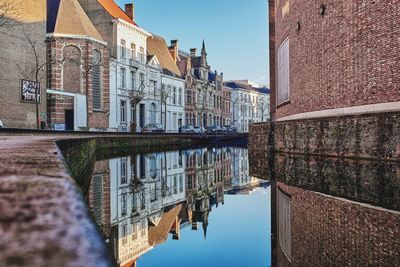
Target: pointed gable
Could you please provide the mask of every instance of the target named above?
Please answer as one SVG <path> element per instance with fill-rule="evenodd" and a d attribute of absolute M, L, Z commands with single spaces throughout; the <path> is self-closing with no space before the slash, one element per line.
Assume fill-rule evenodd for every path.
<path fill-rule="evenodd" d="M 53 17 L 53 21 L 49 21 L 48 29 L 49 33 L 53 33 L 59 35 L 71 35 L 89 37 L 100 41 L 104 41 L 84 11 L 80 5 L 77 0 L 55 0 L 50 7 L 53 9 L 52 12 L 56 12 L 56 16 Z"/>
<path fill-rule="evenodd" d="M 119 5 L 112 0 L 97 0 L 101 5 L 112 17 L 122 19 L 129 23 L 134 24 L 132 25 L 138 26 L 119 6 Z"/>
<path fill-rule="evenodd" d="M 151 36 L 147 38 L 147 49 L 149 54 L 151 55 L 155 55 L 160 63 L 161 66 L 166 74 L 171 74 L 176 76 L 181 77 L 181 75 L 180 71 L 171 54 L 165 41 L 162 37 L 154 35 Z"/>

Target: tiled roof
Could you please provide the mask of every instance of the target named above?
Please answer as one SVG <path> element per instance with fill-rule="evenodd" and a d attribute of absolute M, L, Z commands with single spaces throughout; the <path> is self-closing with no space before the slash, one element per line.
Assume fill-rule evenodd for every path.
<path fill-rule="evenodd" d="M 163 214 L 160 221 L 156 227 L 150 227 L 148 233 L 148 242 L 151 246 L 155 246 L 162 243 L 166 241 L 168 237 L 168 235 L 172 227 L 174 222 L 179 214 L 182 207 L 182 204 L 180 204 L 175 207 L 169 211 L 164 213 Z"/>
<path fill-rule="evenodd" d="M 155 35 L 153 35 L 147 38 L 147 49 L 149 54 L 151 55 L 155 55 L 160 63 L 161 66 L 166 74 L 181 77 L 181 73 L 171 54 L 165 41 L 162 37 Z"/>
<path fill-rule="evenodd" d="M 77 0 L 56 0 L 51 2 L 49 6 L 49 13 L 53 14 L 49 19 L 48 23 L 47 28 L 48 33 L 71 35 L 85 36 L 93 38 L 100 41 L 104 41 L 80 5 Z"/>
<path fill-rule="evenodd" d="M 138 26 L 116 3 L 112 0 L 97 0 L 103 7 L 112 17 L 122 19 L 126 21 L 135 25 L 136 26 Z"/>

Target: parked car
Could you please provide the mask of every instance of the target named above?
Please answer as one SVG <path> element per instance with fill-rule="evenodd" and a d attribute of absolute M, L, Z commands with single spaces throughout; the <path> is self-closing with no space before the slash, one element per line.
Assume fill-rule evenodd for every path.
<path fill-rule="evenodd" d="M 222 130 L 220 126 L 211 126 L 206 128 L 206 133 L 209 134 L 217 134 L 222 132 Z"/>
<path fill-rule="evenodd" d="M 195 133 L 194 127 L 190 125 L 183 125 L 185 126 L 181 126 L 179 129 L 179 132 L 182 133 Z"/>
<path fill-rule="evenodd" d="M 194 132 L 197 134 L 201 134 L 206 133 L 206 129 L 204 127 L 200 126 L 194 126 Z"/>
<path fill-rule="evenodd" d="M 147 133 L 151 133 L 164 132 L 163 126 L 160 124 L 149 124 L 145 126 L 142 130 L 142 132 Z"/>
<path fill-rule="evenodd" d="M 4 128 L 3 122 L 0 120 L 0 128 Z"/>

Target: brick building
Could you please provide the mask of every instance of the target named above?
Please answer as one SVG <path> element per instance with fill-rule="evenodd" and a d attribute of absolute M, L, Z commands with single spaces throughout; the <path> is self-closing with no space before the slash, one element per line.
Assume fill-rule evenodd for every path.
<path fill-rule="evenodd" d="M 400 146 L 398 136 L 400 132 L 398 120 L 400 109 L 400 81 L 399 76 L 400 48 L 397 36 L 400 23 L 399 12 L 400 0 L 391 1 L 390 5 L 385 1 L 338 1 L 328 0 L 320 2 L 308 0 L 295 1 L 283 0 L 269 0 L 271 95 L 271 112 L 272 120 L 277 122 L 275 136 L 277 150 L 285 151 L 308 152 L 323 154 L 393 158 L 400 157 Z M 324 144 L 338 143 L 338 148 L 347 146 L 349 150 L 342 152 L 333 150 Z M 368 127 L 373 124 L 380 127 Z M 313 140 L 321 144 L 312 144 Z M 356 119 L 349 121 L 349 116 Z M 386 146 L 381 141 L 385 140 Z"/>
<path fill-rule="evenodd" d="M 109 102 L 109 54 L 106 43 L 94 27 L 77 0 L 55 0 L 49 2 L 48 8 L 47 39 L 49 59 L 48 70 L 49 89 L 47 91 L 47 113 L 49 125 L 52 129 L 65 130 L 108 130 Z"/>
<path fill-rule="evenodd" d="M 0 117 L 4 124 L 4 127 L 23 128 L 36 128 L 36 114 L 35 95 L 34 90 L 29 90 L 30 86 L 24 87 L 28 90 L 22 91 L 22 80 L 35 81 L 37 80 L 40 84 L 40 98 L 38 110 L 40 120 L 45 120 L 46 102 L 44 97 L 46 85 L 46 73 L 45 69 L 46 57 L 46 0 L 14 0 L 10 1 L 10 8 L 0 20 Z M 38 57 L 35 60 L 35 54 L 28 40 L 28 39 L 33 43 Z M 36 70 L 38 70 L 38 74 L 36 78 Z M 35 67 L 38 62 L 39 68 Z"/>
<path fill-rule="evenodd" d="M 190 53 L 178 51 L 177 64 L 182 75 L 182 77 L 186 82 L 186 99 L 185 104 L 186 124 L 196 126 L 200 126 L 205 127 L 217 125 L 222 125 L 223 121 L 223 73 L 220 74 L 216 71 L 211 71 L 211 68 L 207 61 L 207 53 L 204 41 L 203 42 L 200 55 L 197 55 L 197 49 L 195 48 L 190 49 Z"/>
<path fill-rule="evenodd" d="M 312 118 L 396 111 L 400 111 L 400 81 L 399 76 L 400 46 L 397 38 L 400 21 L 398 8 L 400 1 L 391 1 L 391 9 L 386 1 L 364 1 L 361 5 L 360 1 L 336 1 L 330 0 L 319 2 L 309 0 L 295 1 L 284 0 L 278 1 L 270 0 L 270 25 L 271 59 L 272 86 L 276 108 L 275 120 L 282 121 L 295 119 Z"/>

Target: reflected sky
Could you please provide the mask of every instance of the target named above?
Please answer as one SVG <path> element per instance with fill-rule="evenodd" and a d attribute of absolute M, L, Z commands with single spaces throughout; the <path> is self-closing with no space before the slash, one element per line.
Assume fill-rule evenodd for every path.
<path fill-rule="evenodd" d="M 87 198 L 90 210 L 118 266 L 270 266 L 271 261 L 270 196 L 269 182 L 249 175 L 248 149 L 237 147 L 218 147 L 131 155 L 96 162 Z"/>

